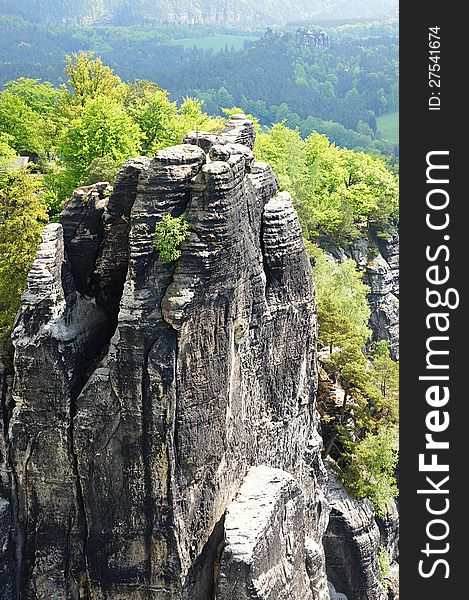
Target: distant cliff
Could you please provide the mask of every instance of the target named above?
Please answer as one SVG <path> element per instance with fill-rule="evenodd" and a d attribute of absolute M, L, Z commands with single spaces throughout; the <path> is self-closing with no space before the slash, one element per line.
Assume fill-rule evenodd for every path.
<path fill-rule="evenodd" d="M 254 126 L 242 115 L 234 116 L 220 135 L 189 133 L 184 144 L 126 162 L 112 188 L 106 183 L 77 190 L 56 224 L 47 225 L 26 286 L 12 336 L 15 349 L 13 370 L 0 366 L 0 598 L 4 600 L 327 600 L 349 595 L 349 600 L 386 600 L 377 557 L 379 544 L 395 559 L 396 515 L 380 526 L 368 501 L 354 502 L 340 486 L 330 484 L 322 460 L 316 397 L 316 314 L 314 284 L 298 221 L 290 196 L 278 190 L 278 180 L 268 165 L 253 160 Z M 161 262 L 154 245 L 155 226 L 165 215 L 186 216 L 191 229 L 177 262 Z"/>
<path fill-rule="evenodd" d="M 351 5 L 343 0 L 336 0 L 332 2 L 325 0 L 285 0 L 281 2 L 277 0 L 81 0 L 74 2 L 59 2 L 55 0 L 32 0 L 26 3 L 19 3 L 15 0 L 0 0 L 0 13 L 20 15 L 30 20 L 49 23 L 94 24 L 113 23 L 117 25 L 124 25 L 156 21 L 160 22 L 195 23 L 211 25 L 246 26 L 251 25 L 257 27 L 270 24 L 283 24 L 290 21 L 314 18 L 350 18 L 357 19 L 390 17 L 396 15 L 398 4 L 395 0 L 360 0 Z"/>

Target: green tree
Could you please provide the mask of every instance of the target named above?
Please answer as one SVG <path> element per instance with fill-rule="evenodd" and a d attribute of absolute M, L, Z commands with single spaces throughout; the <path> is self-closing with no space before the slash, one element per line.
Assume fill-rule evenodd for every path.
<path fill-rule="evenodd" d="M 304 158 L 305 144 L 300 135 L 299 131 L 291 129 L 280 123 L 276 123 L 266 132 L 259 132 L 256 139 L 255 148 L 256 157 L 260 160 L 269 163 L 279 179 L 281 188 L 289 191 L 296 201 L 297 206 L 302 200 L 302 188 L 306 173 Z"/>
<path fill-rule="evenodd" d="M 47 216 L 44 205 L 38 192 L 38 180 L 25 169 L 9 169 L 7 182 L 0 188 L 0 332 L 3 333 L 11 327 L 20 302 L 21 294 L 25 286 L 27 274 L 34 258 L 40 239 L 40 234 L 47 220 Z"/>
<path fill-rule="evenodd" d="M 49 82 L 44 82 L 39 79 L 34 79 L 21 77 L 21 78 L 8 82 L 5 87 L 13 94 L 19 97 L 37 114 L 45 116 L 53 119 L 57 117 L 59 106 L 63 100 L 64 90 L 56 88 Z"/>
<path fill-rule="evenodd" d="M 353 239 L 372 225 L 378 229 L 388 226 L 390 219 L 396 219 L 398 207 L 398 179 L 387 169 L 383 160 L 361 152 L 356 152 L 346 149 L 340 149 L 330 144 L 326 137 L 318 134 L 313 134 L 306 141 L 305 162 L 308 175 L 303 188 L 301 212 L 304 217 L 306 229 L 310 235 L 323 236 L 338 240 Z"/>
<path fill-rule="evenodd" d="M 344 481 L 355 496 L 361 498 L 366 497 L 370 499 L 377 513 L 384 516 L 390 501 L 398 495 L 395 474 L 398 461 L 398 430 L 396 426 L 381 426 L 376 432 L 368 432 L 361 441 L 353 445 L 353 449 L 350 458 L 348 468 L 344 473 Z"/>
<path fill-rule="evenodd" d="M 174 124 L 176 143 L 182 143 L 183 139 L 188 132 L 193 131 L 200 131 L 216 133 L 220 132 L 225 124 L 225 119 L 218 117 L 212 117 L 203 112 L 203 103 L 199 100 L 192 98 L 186 97 L 180 106 Z"/>
<path fill-rule="evenodd" d="M 399 363 L 391 359 L 389 342 L 385 340 L 380 340 L 372 345 L 371 359 L 372 373 L 372 377 L 375 384 L 380 390 L 383 400 L 382 407 L 383 417 L 393 423 L 397 423 L 399 416 Z"/>
<path fill-rule="evenodd" d="M 363 346 L 369 337 L 370 333 L 368 326 L 370 314 L 370 309 L 367 299 L 369 288 L 362 280 L 362 273 L 358 269 L 354 260 L 348 259 L 341 263 L 338 263 L 317 246 L 309 245 L 308 248 L 310 257 L 313 262 L 313 273 L 316 289 L 318 308 L 319 338 L 319 344 L 334 346 L 341 336 L 341 330 L 347 327 L 357 339 L 359 347 Z"/>
<path fill-rule="evenodd" d="M 141 132 L 138 126 L 126 112 L 120 104 L 108 97 L 97 97 L 86 102 L 79 116 L 73 119 L 59 140 L 58 153 L 65 168 L 64 172 L 58 175 L 59 181 L 67 181 L 62 193 L 70 194 L 77 185 L 81 184 L 86 176 L 87 170 L 95 159 L 107 157 L 116 162 L 123 163 L 127 158 L 140 155 L 141 143 Z"/>
<path fill-rule="evenodd" d="M 117 75 L 116 76 L 111 68 L 103 64 L 100 58 L 95 58 L 95 53 L 91 52 L 83 52 L 79 53 L 75 53 L 66 56 L 66 74 L 68 78 L 68 85 L 69 91 L 66 96 L 66 104 L 73 107 L 84 107 L 87 101 L 103 96 L 112 98 L 116 101 L 120 99 L 125 93 L 125 86 Z"/>
<path fill-rule="evenodd" d="M 0 133 L 0 189 L 7 184 L 9 177 L 9 170 L 15 158 L 17 158 L 17 154 L 11 146 L 12 136 L 4 133 Z"/>
<path fill-rule="evenodd" d="M 122 165 L 121 161 L 115 160 L 108 156 L 95 158 L 87 169 L 84 178 L 84 185 L 90 185 L 106 181 L 112 183 L 114 182 Z"/>
<path fill-rule="evenodd" d="M 138 125 L 143 135 L 143 144 L 142 149 L 144 154 L 152 154 L 157 150 L 175 144 L 171 123 L 177 114 L 177 106 L 175 102 L 170 102 L 166 91 L 161 89 L 157 85 L 147 81 L 138 81 L 133 85 L 129 86 L 125 103 L 126 109 L 128 113 Z"/>
<path fill-rule="evenodd" d="M 9 145 L 20 154 L 25 153 L 35 153 L 39 155 L 47 153 L 50 148 L 50 140 L 47 135 L 46 124 L 43 118 L 34 112 L 21 97 L 8 90 L 4 90 L 0 95 L 0 133 L 7 134 L 10 136 Z"/>
<path fill-rule="evenodd" d="M 202 102 L 191 98 L 185 98 L 179 109 L 175 102 L 170 102 L 166 91 L 147 81 L 138 81 L 133 85 L 129 86 L 125 104 L 128 112 L 139 126 L 143 134 L 143 153 L 152 155 L 159 149 L 182 143 L 184 137 L 190 130 L 201 130 L 211 132 L 221 130 L 224 122 L 221 118 L 208 117 L 202 110 Z"/>

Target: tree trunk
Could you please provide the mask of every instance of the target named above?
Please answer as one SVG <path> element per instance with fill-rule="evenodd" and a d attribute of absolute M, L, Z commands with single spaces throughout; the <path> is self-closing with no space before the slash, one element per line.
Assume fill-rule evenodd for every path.
<path fill-rule="evenodd" d="M 328 457 L 337 438 L 338 434 L 338 430 L 336 429 L 331 436 L 327 444 L 324 449 L 323 456 L 324 459 Z M 345 414 L 345 410 L 348 397 L 347 392 L 344 392 L 344 396 L 343 401 L 341 407 L 341 411 L 338 424 L 342 426 Z"/>

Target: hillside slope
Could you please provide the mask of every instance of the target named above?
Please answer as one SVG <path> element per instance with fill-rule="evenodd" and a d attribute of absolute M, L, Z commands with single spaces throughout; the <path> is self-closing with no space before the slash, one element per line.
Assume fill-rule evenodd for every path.
<path fill-rule="evenodd" d="M 142 0 L 53 0 L 32 0 L 27 3 L 19 3 L 15 0 L 0 0 L 0 12 L 21 16 L 34 21 L 52 23 L 64 22 L 93 24 L 111 22 L 121 25 L 147 21 L 174 21 L 190 23 L 203 23 L 217 25 L 277 24 L 314 17 L 331 18 L 372 18 L 394 16 L 397 11 L 398 3 L 394 0 L 361 0 L 352 4 L 343 0 L 330 1 L 326 0 Z"/>

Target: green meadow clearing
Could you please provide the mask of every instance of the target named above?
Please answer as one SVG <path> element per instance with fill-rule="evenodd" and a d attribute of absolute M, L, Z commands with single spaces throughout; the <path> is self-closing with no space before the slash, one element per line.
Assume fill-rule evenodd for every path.
<path fill-rule="evenodd" d="M 187 48 L 192 48 L 194 47 L 207 50 L 208 49 L 213 49 L 215 53 L 224 50 L 226 46 L 231 50 L 233 46 L 235 50 L 241 50 L 243 47 L 244 40 L 252 41 L 258 39 L 257 37 L 241 35 L 236 35 L 220 34 L 216 35 L 196 38 L 186 38 L 174 40 L 170 43 L 174 45 L 182 45 Z"/>
<path fill-rule="evenodd" d="M 384 115 L 377 118 L 377 126 L 378 130 L 382 133 L 385 139 L 391 143 L 395 144 L 399 144 L 399 112 L 395 112 Z"/>

